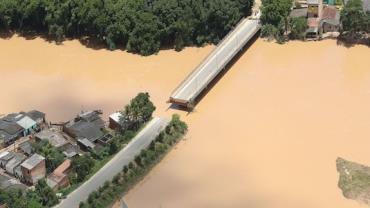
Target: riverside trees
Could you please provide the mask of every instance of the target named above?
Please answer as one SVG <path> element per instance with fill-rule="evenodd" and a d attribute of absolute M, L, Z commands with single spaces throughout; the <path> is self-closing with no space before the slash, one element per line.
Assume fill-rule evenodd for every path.
<path fill-rule="evenodd" d="M 349 0 L 345 6 L 341 13 L 341 19 L 343 27 L 342 33 L 342 37 L 343 37 L 348 40 L 349 39 L 360 39 L 366 33 L 370 33 L 370 11 L 365 11 L 363 7 L 363 4 L 361 0 Z"/>
<path fill-rule="evenodd" d="M 279 42 L 283 42 L 283 35 L 287 30 L 289 22 L 288 18 L 290 13 L 292 4 L 292 0 L 262 0 L 262 7 L 261 12 L 262 10 L 261 20 L 263 25 L 261 33 L 262 36 L 275 38 Z"/>
<path fill-rule="evenodd" d="M 115 49 L 119 46 L 123 46 L 131 52 L 147 55 L 157 52 L 161 46 L 174 47 L 179 50 L 185 46 L 194 44 L 199 45 L 209 42 L 216 43 L 244 16 L 249 14 L 254 0 L 56 0 L 1 0 L 0 5 L 0 30 L 7 31 L 16 31 L 22 33 L 41 33 L 58 42 L 62 41 L 67 37 L 87 37 L 106 43 L 108 48 Z"/>

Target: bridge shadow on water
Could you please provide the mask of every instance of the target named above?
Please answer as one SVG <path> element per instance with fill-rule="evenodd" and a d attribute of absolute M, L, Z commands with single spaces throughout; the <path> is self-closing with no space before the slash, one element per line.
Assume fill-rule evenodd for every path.
<path fill-rule="evenodd" d="M 259 37 L 260 35 L 260 31 L 254 35 L 251 39 L 231 60 L 225 67 L 208 85 L 198 96 L 194 102 L 193 104 L 193 108 L 186 108 L 186 107 L 175 104 L 170 104 L 169 108 L 167 109 L 174 109 L 188 112 L 187 116 L 188 115 L 193 112 L 196 112 L 196 107 L 197 105 L 212 89 L 224 76 L 245 53 L 255 42 Z"/>

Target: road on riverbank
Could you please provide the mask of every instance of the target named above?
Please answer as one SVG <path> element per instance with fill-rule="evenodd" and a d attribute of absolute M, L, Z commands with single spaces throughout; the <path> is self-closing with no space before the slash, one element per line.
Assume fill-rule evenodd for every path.
<path fill-rule="evenodd" d="M 68 195 L 66 199 L 62 200 L 61 203 L 54 207 L 59 208 L 77 208 L 80 202 L 87 200 L 90 193 L 96 190 L 106 182 L 112 180 L 114 176 L 121 172 L 123 167 L 133 161 L 136 155 L 140 153 L 142 149 L 146 148 L 165 127 L 168 123 L 168 120 L 163 118 L 158 118 L 156 117 L 150 121 L 128 145 L 119 152 L 104 166 L 94 175 L 90 179 L 84 183 L 77 189 Z"/>

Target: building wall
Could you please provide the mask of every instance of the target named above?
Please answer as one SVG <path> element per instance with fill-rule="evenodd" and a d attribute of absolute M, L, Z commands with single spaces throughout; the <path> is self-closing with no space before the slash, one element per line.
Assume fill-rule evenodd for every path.
<path fill-rule="evenodd" d="M 319 13 L 319 6 L 317 5 L 308 5 L 308 12 L 307 14 L 308 18 L 314 17 L 318 17 Z"/>
<path fill-rule="evenodd" d="M 327 23 L 323 23 L 322 29 L 323 33 L 330 32 L 338 32 L 339 30 L 339 26 L 335 26 Z"/>
<path fill-rule="evenodd" d="M 115 121 L 111 118 L 109 118 L 109 128 L 115 130 L 119 130 L 117 129 L 121 128 L 120 124 Z"/>
<path fill-rule="evenodd" d="M 41 162 L 31 170 L 28 169 L 22 166 L 21 169 L 22 169 L 23 177 L 26 183 L 33 184 L 37 183 L 37 181 L 45 177 L 46 173 L 46 171 L 45 160 L 44 160 Z"/>

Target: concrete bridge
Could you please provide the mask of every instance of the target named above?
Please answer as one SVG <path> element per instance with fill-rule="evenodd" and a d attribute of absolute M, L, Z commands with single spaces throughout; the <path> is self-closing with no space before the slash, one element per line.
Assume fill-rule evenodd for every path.
<path fill-rule="evenodd" d="M 255 35 L 261 28 L 259 19 L 260 15 L 260 10 L 254 12 L 254 15 L 248 18 L 242 19 L 239 23 L 217 46 L 203 61 L 200 65 L 198 65 L 190 75 L 175 89 L 170 97 L 169 102 L 188 108 L 193 108 L 195 100 L 210 83 L 243 48 Z"/>

